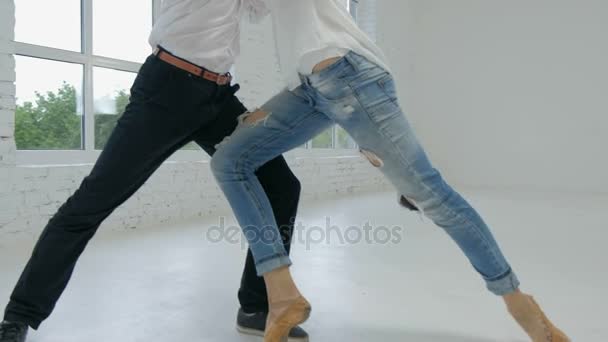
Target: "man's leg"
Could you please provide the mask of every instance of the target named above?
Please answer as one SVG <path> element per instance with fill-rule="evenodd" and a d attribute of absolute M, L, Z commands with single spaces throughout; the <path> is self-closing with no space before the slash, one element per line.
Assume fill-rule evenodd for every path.
<path fill-rule="evenodd" d="M 270 198 L 257 173 L 264 165 L 283 153 L 301 145 L 326 129 L 333 123 L 328 117 L 314 109 L 301 89 L 294 92 L 284 91 L 265 104 L 262 109 L 246 117 L 230 138 L 218 146 L 218 150 L 212 159 L 211 166 L 214 175 L 227 198 L 247 238 L 258 276 L 291 264 L 289 257 L 280 237 L 274 235 L 280 233 L 278 224 Z M 268 314 L 257 314 L 247 315 L 239 312 L 237 329 L 244 333 L 258 335 L 260 330 L 266 330 L 266 317 L 272 317 L 275 307 L 270 305 Z M 296 327 L 289 332 L 289 341 L 308 341 L 308 335 L 300 327 Z M 258 322 L 262 328 L 252 329 L 253 322 Z"/>
<path fill-rule="evenodd" d="M 5 320 L 24 323 L 36 329 L 50 315 L 57 301 L 67 285 L 79 257 L 103 220 L 117 207 L 130 197 L 173 152 L 187 142 L 196 128 L 190 118 L 195 112 L 198 117 L 204 115 L 198 110 L 186 111 L 182 101 L 187 96 L 203 96 L 198 87 L 187 93 L 190 85 L 183 82 L 189 78 L 183 75 L 177 75 L 174 69 L 154 58 L 150 58 L 144 65 L 132 89 L 131 101 L 116 127 L 89 176 L 85 178 L 78 190 L 73 194 L 48 223 L 35 247 L 32 255 L 15 288 L 5 312 Z"/>
<path fill-rule="evenodd" d="M 298 205 L 301 187 L 300 182 L 290 169 L 283 157 L 277 157 L 264 165 L 257 170 L 256 174 L 271 203 L 274 215 L 284 240 L 285 248 L 289 254 Z M 201 129 L 197 134 L 195 141 L 212 157 L 216 151 L 215 146 L 232 134 L 236 127 L 238 116 L 248 111 L 236 97 L 229 98 L 221 110 L 216 122 Z M 266 289 L 263 279 L 257 275 L 253 258 L 250 250 L 248 250 L 245 266 L 238 295 L 242 310 L 248 313 L 268 313 L 268 301 Z"/>

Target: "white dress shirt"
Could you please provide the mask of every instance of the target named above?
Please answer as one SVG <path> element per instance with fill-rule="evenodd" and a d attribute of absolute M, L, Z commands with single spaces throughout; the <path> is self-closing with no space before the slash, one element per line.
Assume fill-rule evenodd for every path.
<path fill-rule="evenodd" d="M 152 30 L 149 41 L 153 49 L 160 45 L 173 54 L 211 71 L 223 74 L 229 72 L 240 52 L 240 19 L 244 16 L 255 22 L 267 15 L 268 11 L 262 0 L 163 0 L 160 15 Z"/>
<path fill-rule="evenodd" d="M 389 71 L 383 51 L 359 28 L 346 8 L 343 0 L 265 0 L 272 13 L 274 24 L 275 38 L 283 76 L 289 88 L 293 89 L 301 84 L 298 74 L 312 74 L 313 67 L 325 59 L 343 56 L 350 51 L 356 52 Z"/>

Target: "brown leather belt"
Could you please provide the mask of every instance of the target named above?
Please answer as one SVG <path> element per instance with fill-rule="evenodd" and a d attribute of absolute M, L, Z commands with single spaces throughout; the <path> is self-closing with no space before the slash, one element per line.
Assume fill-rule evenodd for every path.
<path fill-rule="evenodd" d="M 232 79 L 231 73 L 224 74 L 220 74 L 212 72 L 175 56 L 169 53 L 160 47 L 154 50 L 154 54 L 161 60 L 165 62 L 189 73 L 202 78 L 223 86 L 231 83 Z"/>

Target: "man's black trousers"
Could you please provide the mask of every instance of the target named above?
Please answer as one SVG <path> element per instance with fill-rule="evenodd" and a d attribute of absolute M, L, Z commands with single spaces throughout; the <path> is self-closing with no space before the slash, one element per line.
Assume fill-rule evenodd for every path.
<path fill-rule="evenodd" d="M 120 205 L 136 192 L 166 159 L 189 142 L 194 141 L 212 156 L 215 151 L 214 147 L 235 129 L 238 116 L 247 110 L 234 94 L 239 86 L 221 86 L 188 73 L 151 56 L 142 67 L 131 89 L 131 100 L 89 175 L 84 179 L 77 191 L 63 204 L 44 229 L 24 270 L 12 294 L 5 312 L 6 320 L 26 323 L 36 329 L 51 313 L 68 283 L 80 255 L 103 221 Z M 289 168 L 284 159 L 280 157 L 268 163 L 258 170 L 257 174 L 272 204 L 276 218 L 284 236 L 291 237 L 300 194 L 300 184 Z M 267 311 L 267 299 L 265 286 L 262 278 L 257 277 L 252 255 L 249 251 L 239 293 L 239 299 L 244 310 L 250 312 Z M 290 239 L 285 241 L 288 252 Z"/>

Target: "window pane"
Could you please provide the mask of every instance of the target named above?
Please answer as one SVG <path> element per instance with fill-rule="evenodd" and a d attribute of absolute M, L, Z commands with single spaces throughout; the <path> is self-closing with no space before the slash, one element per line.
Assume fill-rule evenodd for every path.
<path fill-rule="evenodd" d="M 330 128 L 316 137 L 312 140 L 312 148 L 332 148 L 332 129 Z"/>
<path fill-rule="evenodd" d="M 350 0 L 348 0 L 349 10 L 351 14 L 356 21 L 357 18 L 357 11 L 358 1 Z"/>
<path fill-rule="evenodd" d="M 93 53 L 97 55 L 138 62 L 143 62 L 152 51 L 147 42 L 152 25 L 152 0 L 93 0 Z"/>
<path fill-rule="evenodd" d="M 60 149 L 71 150 L 82 149 L 82 88 L 83 66 L 81 65 L 20 56 L 16 56 L 17 92 L 17 104 L 15 114 L 15 138 L 18 149 Z"/>
<path fill-rule="evenodd" d="M 55 0 L 51 1 L 31 0 L 15 0 L 16 12 L 16 16 L 15 37 L 16 41 L 62 49 L 76 51 L 81 51 L 81 11 L 80 0 Z"/>
<path fill-rule="evenodd" d="M 94 80 L 93 88 L 94 98 L 95 120 L 95 149 L 103 149 L 117 121 L 123 113 L 129 101 L 129 90 L 136 76 L 135 73 L 121 71 L 99 67 L 95 67 L 93 76 Z"/>
<path fill-rule="evenodd" d="M 352 139 L 344 129 L 340 127 L 337 127 L 336 136 L 337 141 L 336 142 L 336 148 L 347 149 L 354 149 L 356 146 L 355 142 Z"/>

